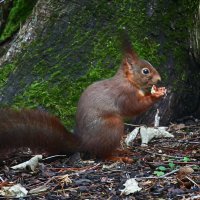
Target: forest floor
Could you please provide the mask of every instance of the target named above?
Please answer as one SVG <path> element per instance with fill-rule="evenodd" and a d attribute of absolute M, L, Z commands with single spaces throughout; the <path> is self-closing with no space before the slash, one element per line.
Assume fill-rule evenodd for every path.
<path fill-rule="evenodd" d="M 98 160 L 81 160 L 79 155 L 74 156 L 69 159 L 63 156 L 49 157 L 40 161 L 39 165 L 33 173 L 29 170 L 17 171 L 9 167 L 25 161 L 32 157 L 19 152 L 3 162 L 0 167 L 0 194 L 4 191 L 5 186 L 10 187 L 19 183 L 29 192 L 26 196 L 21 199 L 87 199 L 109 199 L 113 200 L 124 199 L 128 200 L 131 199 L 141 200 L 148 199 L 200 199 L 200 133 L 200 121 L 190 118 L 186 119 L 182 119 L 179 124 L 174 124 L 170 126 L 170 132 L 176 137 L 172 138 L 165 138 L 153 139 L 147 147 L 141 147 L 141 140 L 139 135 L 134 141 L 134 147 L 131 148 L 131 153 L 130 157 L 134 159 L 134 164 L 129 164 L 114 162 L 105 162 Z M 127 195 L 122 191 L 125 187 L 124 185 L 127 180 L 133 178 L 137 181 L 141 190 Z M 0 195 L 1 199 L 9 199 L 4 197 Z M 24 189 L 20 189 L 22 193 Z"/>

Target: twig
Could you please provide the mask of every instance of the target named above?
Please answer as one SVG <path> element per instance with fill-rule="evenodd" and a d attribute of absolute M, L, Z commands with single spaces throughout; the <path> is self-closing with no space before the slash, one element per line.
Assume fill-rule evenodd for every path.
<path fill-rule="evenodd" d="M 158 177 L 154 176 L 146 177 L 134 177 L 137 179 L 161 179 L 165 178 L 170 175 L 176 173 L 178 170 L 179 172 L 179 169 L 175 169 L 177 170 L 174 170 L 170 172 Z"/>
<path fill-rule="evenodd" d="M 59 158 L 62 157 L 66 157 L 66 155 L 52 155 L 54 156 L 50 156 L 42 159 L 44 161 L 54 158 L 58 158 L 57 157 Z"/>
<path fill-rule="evenodd" d="M 143 179 L 157 179 L 170 178 L 168 177 L 163 177 L 159 176 L 161 177 L 154 176 L 151 176 L 147 177 L 136 177 L 134 178 L 138 180 Z"/>
<path fill-rule="evenodd" d="M 142 125 L 137 125 L 126 123 L 123 124 L 134 127 L 140 127 Z"/>
<path fill-rule="evenodd" d="M 137 179 L 159 179 L 166 178 L 166 177 L 179 171 L 179 169 L 176 169 L 172 171 L 161 176 L 157 177 L 152 176 L 148 177 L 134 177 Z M 188 165 L 188 167 L 192 167 L 196 165 Z M 189 179 L 191 181 L 194 183 L 193 181 Z M 199 186 L 197 183 L 198 187 L 199 187 Z"/>
<path fill-rule="evenodd" d="M 78 171 L 85 172 L 87 170 L 96 169 L 100 164 L 99 162 L 98 164 L 94 166 L 89 166 L 88 168 L 88 166 L 80 168 L 48 168 L 52 170 L 69 171 Z"/>
<path fill-rule="evenodd" d="M 194 141 L 182 140 L 177 141 L 180 143 L 194 144 L 200 144 L 200 142 L 196 141 L 198 142 Z"/>
<path fill-rule="evenodd" d="M 177 173 L 175 172 L 179 171 L 179 169 L 176 169 L 172 171 L 161 176 L 159 177 L 162 178 L 163 178 L 172 174 Z"/>
<path fill-rule="evenodd" d="M 154 126 L 155 128 L 159 127 L 160 119 L 159 113 L 159 109 L 158 108 L 155 116 Z"/>
<path fill-rule="evenodd" d="M 166 165 L 172 162 L 175 164 L 185 164 L 196 165 L 200 165 L 200 162 L 199 161 L 195 162 L 186 162 L 176 161 L 172 160 L 174 161 L 170 161 L 156 162 L 147 162 L 148 164 L 157 165 L 155 166 L 160 165 L 166 164 Z"/>
<path fill-rule="evenodd" d="M 193 125 L 184 125 L 184 127 L 180 129 L 191 128 L 193 127 L 194 128 L 199 128 L 200 126 L 195 124 L 191 124 Z M 170 123 L 170 126 L 178 125 L 176 123 Z M 182 124 L 182 123 L 181 122 L 181 124 Z"/>
<path fill-rule="evenodd" d="M 186 178 L 199 188 L 200 188 L 200 186 L 194 181 L 189 177 L 187 176 L 185 176 Z"/>
<path fill-rule="evenodd" d="M 142 151 L 150 154 L 161 156 L 165 157 L 174 158 L 183 159 L 184 157 L 173 156 L 165 154 L 156 153 L 154 152 L 150 152 L 141 148 L 137 147 L 138 148 Z"/>

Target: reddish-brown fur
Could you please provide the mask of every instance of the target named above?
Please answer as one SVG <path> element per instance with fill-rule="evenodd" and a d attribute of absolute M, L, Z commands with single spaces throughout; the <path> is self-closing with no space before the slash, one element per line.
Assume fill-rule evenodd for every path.
<path fill-rule="evenodd" d="M 16 149 L 20 147 L 29 147 L 37 151 L 43 151 L 51 153 L 67 153 L 74 152 L 76 149 L 74 144 L 77 144 L 78 147 L 78 140 L 70 134 L 56 117 L 44 112 L 35 110 L 28 110 L 16 111 L 8 109 L 2 109 L 0 112 L 0 148 L 1 154 L 7 152 L 7 151 Z"/>
<path fill-rule="evenodd" d="M 74 134 L 70 134 L 56 117 L 40 111 L 24 110 L 20 111 L 6 110 L 0 110 L 0 152 L 20 147 L 29 147 L 38 150 L 42 149 L 51 153 L 69 153 L 77 151 L 87 152 L 98 156 L 104 158 L 110 157 L 115 150 L 119 145 L 124 131 L 123 118 L 126 117 L 132 117 L 144 112 L 165 94 L 165 88 L 158 88 L 154 94 L 147 93 L 147 89 L 160 80 L 160 76 L 156 70 L 146 61 L 140 60 L 135 52 L 131 48 L 130 44 L 125 42 L 124 49 L 124 57 L 121 66 L 115 76 L 109 79 L 97 82 L 91 85 L 84 91 L 79 100 L 76 118 L 76 125 Z M 144 74 L 144 68 L 149 70 L 149 74 Z"/>

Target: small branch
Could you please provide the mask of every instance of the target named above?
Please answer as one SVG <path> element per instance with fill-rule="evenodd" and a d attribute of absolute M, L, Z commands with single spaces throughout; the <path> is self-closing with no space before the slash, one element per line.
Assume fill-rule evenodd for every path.
<path fill-rule="evenodd" d="M 142 151 L 147 153 L 155 155 L 160 156 L 166 157 L 173 158 L 183 159 L 185 157 L 179 157 L 174 155 L 174 156 L 163 154 L 152 152 L 150 152 L 141 148 L 137 147 L 138 148 Z"/>
<path fill-rule="evenodd" d="M 150 176 L 148 177 L 135 177 L 136 180 L 147 179 L 159 179 L 170 178 L 168 177 L 163 177 L 159 176 L 161 177 L 154 176 Z"/>
<path fill-rule="evenodd" d="M 185 140 L 187 141 L 181 140 L 183 141 L 177 141 L 180 143 L 195 144 L 200 144 L 200 142 L 196 141 L 189 141 Z"/>
<path fill-rule="evenodd" d="M 159 113 L 159 109 L 158 108 L 155 116 L 154 126 L 155 128 L 159 127 L 160 119 Z"/>
<path fill-rule="evenodd" d="M 200 165 L 200 162 L 199 161 L 195 162 L 185 162 L 181 161 L 183 162 L 179 161 L 176 161 L 172 160 L 174 161 L 170 161 L 156 162 L 147 162 L 148 164 L 152 164 L 156 165 L 156 166 L 165 164 L 166 165 L 170 163 L 171 162 L 173 162 L 175 164 L 183 164 L 187 165 L 185 164 L 194 165 Z"/>
<path fill-rule="evenodd" d="M 172 171 L 161 176 L 159 177 L 162 178 L 163 178 L 172 174 L 177 173 L 175 172 L 179 171 L 179 169 L 176 169 Z"/>
<path fill-rule="evenodd" d="M 99 162 L 97 165 L 93 166 L 88 166 L 80 168 L 49 168 L 50 170 L 57 171 L 57 170 L 62 171 L 76 171 L 85 172 L 85 171 L 94 169 L 99 168 L 97 167 L 101 164 Z"/>
<path fill-rule="evenodd" d="M 179 171 L 179 169 L 175 169 L 177 170 L 174 170 L 170 172 L 158 177 L 154 176 L 146 177 L 134 177 L 137 179 L 160 179 L 167 178 L 167 176 L 168 176 L 175 173 Z"/>
<path fill-rule="evenodd" d="M 200 188 L 200 186 L 194 181 L 189 177 L 187 176 L 185 176 L 186 178 L 199 188 Z"/>
<path fill-rule="evenodd" d="M 135 125 L 127 123 L 123 123 L 126 125 L 134 127 L 140 127 L 142 125 Z"/>
<path fill-rule="evenodd" d="M 57 158 L 66 157 L 66 155 L 52 155 L 54 156 L 50 156 L 42 159 L 44 161 L 54 158 Z"/>

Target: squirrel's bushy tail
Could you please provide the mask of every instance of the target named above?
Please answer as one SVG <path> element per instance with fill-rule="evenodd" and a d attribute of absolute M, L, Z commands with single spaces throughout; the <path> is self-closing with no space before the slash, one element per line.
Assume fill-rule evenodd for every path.
<path fill-rule="evenodd" d="M 0 109 L 0 152 L 9 152 L 21 147 L 30 147 L 31 150 L 36 151 L 44 151 L 48 153 L 71 153 L 76 151 L 78 146 L 78 142 L 74 135 L 68 132 L 64 126 L 59 120 L 59 119 L 45 112 L 37 110 L 25 110 L 17 111 L 10 109 Z"/>

